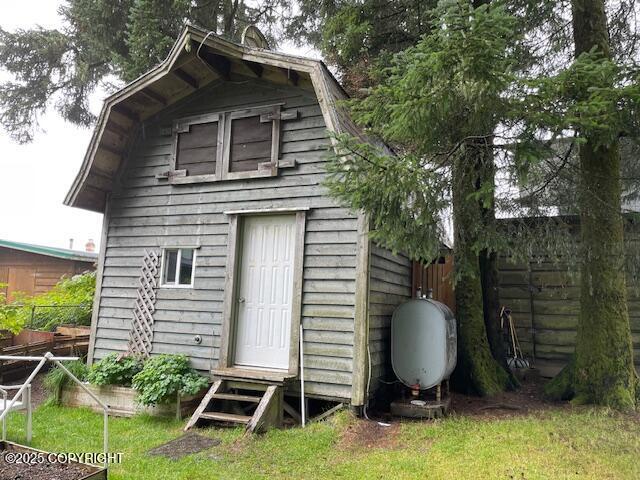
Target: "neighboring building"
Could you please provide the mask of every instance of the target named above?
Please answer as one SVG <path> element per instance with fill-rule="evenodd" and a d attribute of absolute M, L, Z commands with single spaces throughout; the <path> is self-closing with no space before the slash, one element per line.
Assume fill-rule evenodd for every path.
<path fill-rule="evenodd" d="M 31 296 L 47 292 L 64 277 L 68 277 L 88 271 L 95 270 L 97 258 L 97 254 L 93 253 L 28 244 L 4 240 L 0 240 L 0 285 L 0 291 L 9 302 L 15 298 L 17 292 Z"/>
<path fill-rule="evenodd" d="M 369 243 L 367 219 L 337 204 L 324 187 L 331 132 L 358 132 L 336 103 L 347 96 L 322 62 L 232 43 L 194 27 L 187 27 L 164 62 L 106 100 L 83 164 L 64 203 L 105 214 L 89 360 L 99 359 L 112 352 L 187 353 L 195 367 L 217 379 L 285 385 L 285 395 L 297 392 L 300 368 L 299 333 L 303 326 L 305 392 L 309 396 L 362 406 L 389 372 L 389 325 L 394 307 L 411 296 L 411 261 Z"/>

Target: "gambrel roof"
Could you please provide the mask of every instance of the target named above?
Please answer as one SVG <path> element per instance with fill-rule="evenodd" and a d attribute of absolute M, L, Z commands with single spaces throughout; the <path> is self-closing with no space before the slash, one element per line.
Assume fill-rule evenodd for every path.
<path fill-rule="evenodd" d="M 355 130 L 347 116 L 340 112 L 336 102 L 348 96 L 322 61 L 241 45 L 221 38 L 201 28 L 189 25 L 184 30 L 164 61 L 105 100 L 80 170 L 64 201 L 68 205 L 98 212 L 104 212 L 107 193 L 112 190 L 114 179 L 141 125 L 159 112 L 213 81 L 223 81 L 237 75 L 257 77 L 276 83 L 295 85 L 315 92 L 328 130 L 337 133 Z"/>

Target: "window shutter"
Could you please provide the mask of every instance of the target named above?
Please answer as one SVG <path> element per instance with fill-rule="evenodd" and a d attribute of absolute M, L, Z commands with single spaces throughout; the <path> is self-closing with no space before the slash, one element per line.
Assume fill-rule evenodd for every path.
<path fill-rule="evenodd" d="M 260 163 L 267 163 L 271 162 L 271 158 L 273 135 L 273 131 L 272 122 L 261 122 L 260 115 L 241 118 L 231 120 L 231 138 L 229 165 L 229 173 L 240 172 L 257 171 Z"/>
<path fill-rule="evenodd" d="M 188 130 L 189 131 L 178 133 L 176 157 L 176 170 L 187 170 L 188 176 L 216 173 L 218 142 L 218 122 L 212 122 L 189 125 Z"/>

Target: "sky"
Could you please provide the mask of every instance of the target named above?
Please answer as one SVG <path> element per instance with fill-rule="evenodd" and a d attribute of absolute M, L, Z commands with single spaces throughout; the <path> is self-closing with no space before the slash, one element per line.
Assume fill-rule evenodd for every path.
<path fill-rule="evenodd" d="M 0 129 L 0 239 L 12 240 L 64 248 L 69 248 L 70 239 L 74 238 L 74 248 L 82 250 L 90 237 L 98 245 L 101 233 L 102 215 L 75 208 L 64 206 L 62 202 L 82 162 L 90 137 L 91 130 L 79 128 L 64 121 L 51 111 L 41 118 L 41 126 L 44 131 L 38 133 L 31 144 L 19 145 L 11 140 L 5 132 Z M 0 9 L 0 24 L 4 29 L 29 28 L 37 24 L 46 27 L 60 27 L 60 22 L 56 12 L 59 3 L 52 0 L 22 0 L 18 2 L 2 2 Z M 95 103 L 98 109 L 101 98 L 97 97 Z"/>
<path fill-rule="evenodd" d="M 53 109 L 39 120 L 42 130 L 29 145 L 19 145 L 12 141 L 4 131 L 0 128 L 0 239 L 17 241 L 64 248 L 69 248 L 71 238 L 75 249 L 83 250 L 88 239 L 93 239 L 99 248 L 103 215 L 63 205 L 63 200 L 79 169 L 91 135 L 91 129 L 80 128 L 61 119 Z M 0 27 L 12 31 L 18 28 L 28 28 L 38 25 L 47 28 L 62 26 L 56 9 L 61 2 L 53 0 L 22 0 L 18 2 L 2 2 L 0 8 Z M 316 57 L 320 56 L 310 49 L 299 49 L 285 44 L 281 50 L 291 53 Z M 98 114 L 104 94 L 97 92 L 91 102 L 94 113 Z M 0 80 L 7 78 L 6 73 L 0 72 Z"/>

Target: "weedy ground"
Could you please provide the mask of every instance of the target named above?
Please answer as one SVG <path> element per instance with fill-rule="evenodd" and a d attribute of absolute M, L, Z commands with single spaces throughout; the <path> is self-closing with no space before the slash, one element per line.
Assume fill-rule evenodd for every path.
<path fill-rule="evenodd" d="M 149 455 L 148 451 L 182 435 L 183 422 L 142 416 L 110 419 L 110 452 L 122 452 L 122 463 L 110 466 L 110 479 L 252 479 L 256 478 L 319 479 L 481 479 L 640 479 L 640 416 L 623 416 L 603 409 L 563 407 L 523 412 L 511 411 L 503 415 L 462 412 L 437 421 L 394 421 L 390 427 L 354 417 L 345 411 L 324 422 L 282 430 L 273 430 L 263 435 L 246 437 L 241 429 L 199 429 L 198 433 L 219 440 L 218 444 L 204 451 L 175 460 Z M 58 407 L 44 404 L 34 412 L 32 447 L 53 452 L 99 452 L 102 448 L 102 416 L 86 409 Z M 9 421 L 9 440 L 24 443 L 24 416 L 14 412 Z"/>

